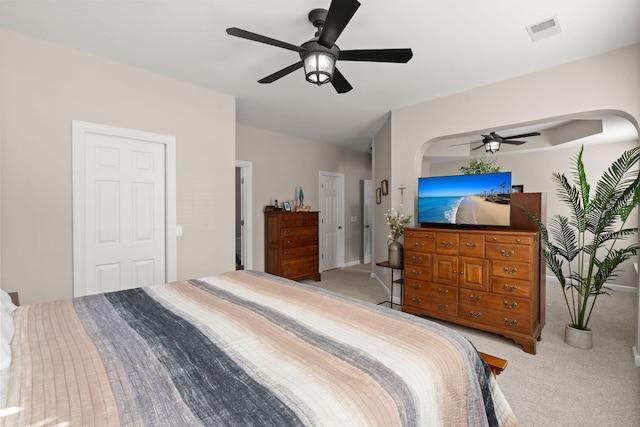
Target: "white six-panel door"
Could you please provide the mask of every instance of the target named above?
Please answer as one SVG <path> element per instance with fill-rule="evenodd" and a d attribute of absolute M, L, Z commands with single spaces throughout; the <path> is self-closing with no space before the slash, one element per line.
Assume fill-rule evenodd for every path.
<path fill-rule="evenodd" d="M 321 259 L 321 270 L 323 271 L 342 267 L 344 264 L 344 229 L 343 225 L 344 221 L 344 174 L 321 171 L 319 176 L 320 188 L 320 207 Z"/>
<path fill-rule="evenodd" d="M 76 269 L 74 264 L 74 296 L 119 290 L 162 283 L 173 279 L 167 276 L 167 231 L 166 144 L 149 138 L 140 138 L 139 134 L 130 135 L 117 133 L 86 131 L 81 136 L 82 149 L 73 152 L 81 155 L 82 159 L 74 159 L 74 163 L 83 161 L 81 177 L 74 177 L 74 186 L 78 186 L 82 206 L 77 206 L 74 199 L 74 230 L 79 232 L 81 241 L 74 240 L 74 260 L 83 263 Z M 77 258 L 75 251 L 82 251 Z M 76 178 L 80 178 L 83 182 L 76 182 Z"/>

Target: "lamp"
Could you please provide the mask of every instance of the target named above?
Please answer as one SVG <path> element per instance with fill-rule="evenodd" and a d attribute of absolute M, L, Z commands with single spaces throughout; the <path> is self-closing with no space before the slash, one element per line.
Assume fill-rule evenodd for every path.
<path fill-rule="evenodd" d="M 310 51 L 304 58 L 304 68 L 306 79 L 308 82 L 320 85 L 330 82 L 332 80 L 334 71 L 336 58 L 327 51 Z"/>
<path fill-rule="evenodd" d="M 489 140 L 484 142 L 484 145 L 486 152 L 494 153 L 500 150 L 501 142 L 498 140 Z"/>

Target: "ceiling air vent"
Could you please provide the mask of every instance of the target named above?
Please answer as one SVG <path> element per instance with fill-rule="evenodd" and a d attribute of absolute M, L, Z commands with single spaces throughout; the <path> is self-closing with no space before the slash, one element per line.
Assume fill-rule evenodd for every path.
<path fill-rule="evenodd" d="M 547 38 L 554 35 L 560 34 L 562 31 L 557 17 L 554 17 L 533 25 L 526 27 L 527 31 L 534 42 L 538 41 L 542 39 Z"/>

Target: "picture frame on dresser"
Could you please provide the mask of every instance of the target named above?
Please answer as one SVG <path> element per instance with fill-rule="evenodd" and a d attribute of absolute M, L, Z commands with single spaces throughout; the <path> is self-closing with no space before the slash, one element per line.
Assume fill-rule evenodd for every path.
<path fill-rule="evenodd" d="M 286 212 L 291 212 L 291 207 L 289 202 L 283 202 L 283 210 Z"/>

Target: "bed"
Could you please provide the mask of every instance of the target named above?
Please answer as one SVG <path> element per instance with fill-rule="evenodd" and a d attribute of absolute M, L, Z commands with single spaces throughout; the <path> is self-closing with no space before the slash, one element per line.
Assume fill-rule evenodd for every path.
<path fill-rule="evenodd" d="M 27 425 L 270 426 L 322 425 L 331 426 L 473 426 L 492 425 L 506 426 L 519 425 L 488 366 L 466 338 L 434 322 L 342 296 L 310 286 L 258 272 L 238 271 L 217 276 L 19 307 L 12 314 L 14 334 L 12 341 L 10 366 L 0 372 L 0 425 Z"/>

